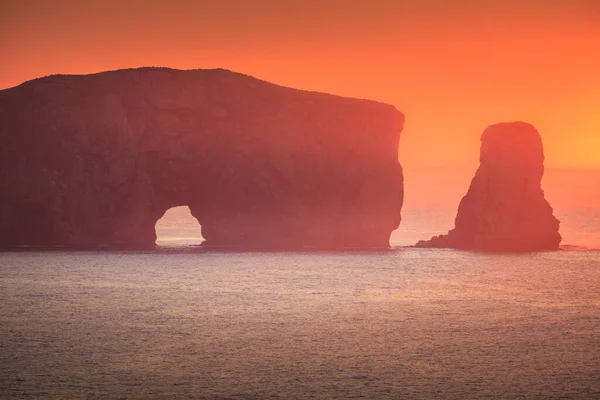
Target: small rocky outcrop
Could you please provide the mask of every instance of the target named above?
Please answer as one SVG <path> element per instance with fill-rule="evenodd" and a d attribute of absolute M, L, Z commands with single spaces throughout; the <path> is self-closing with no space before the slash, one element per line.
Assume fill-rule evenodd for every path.
<path fill-rule="evenodd" d="M 403 194 L 403 175 L 398 159 L 398 144 L 405 117 L 390 105 L 286 88 L 227 70 L 202 70 L 182 71 L 163 68 L 142 68 L 79 76 L 58 75 L 37 79 L 0 92 L 0 248 L 27 246 L 107 247 L 145 248 L 155 246 L 155 223 L 170 207 L 188 205 L 200 224 L 207 245 L 228 248 L 324 248 L 333 249 L 389 247 L 389 234 L 399 226 Z"/>
<path fill-rule="evenodd" d="M 465 197 L 460 202 L 454 228 L 445 235 L 437 236 L 427 241 L 420 241 L 415 247 L 436 247 L 492 251 L 530 251 L 558 249 L 561 239 L 559 232 L 559 222 L 553 215 L 553 210 L 545 198 L 540 184 L 544 173 L 544 155 L 541 137 L 532 125 L 522 122 L 494 124 L 485 130 L 481 139 L 480 165 Z"/>

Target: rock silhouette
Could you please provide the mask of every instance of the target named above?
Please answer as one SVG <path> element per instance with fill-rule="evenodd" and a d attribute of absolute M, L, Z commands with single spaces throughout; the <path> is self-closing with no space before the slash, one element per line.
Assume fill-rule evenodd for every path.
<path fill-rule="evenodd" d="M 201 225 L 206 244 L 218 247 L 301 248 L 388 248 L 390 233 L 399 226 L 403 194 L 403 176 L 397 153 L 404 116 L 390 105 L 286 88 L 223 69 L 182 71 L 163 68 L 142 68 L 78 76 L 58 75 L 37 79 L 0 92 L 0 247 L 35 246 L 103 247 L 145 248 L 155 246 L 155 223 L 170 207 L 187 205 Z"/>
<path fill-rule="evenodd" d="M 429 240 L 417 243 L 416 247 L 442 247 L 490 251 L 529 251 L 558 249 L 561 239 L 559 232 L 559 222 L 553 215 L 553 210 L 545 198 L 541 183 L 544 171 L 544 155 L 541 137 L 532 125 L 522 122 L 494 124 L 485 130 L 481 139 L 480 165 L 472 181 L 466 196 L 460 202 L 454 228 L 445 235 L 437 236 Z"/>

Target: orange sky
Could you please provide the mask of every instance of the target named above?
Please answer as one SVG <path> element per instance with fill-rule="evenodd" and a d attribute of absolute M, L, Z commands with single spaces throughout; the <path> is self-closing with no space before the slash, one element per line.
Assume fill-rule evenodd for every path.
<path fill-rule="evenodd" d="M 434 165 L 473 166 L 478 162 L 479 137 L 486 126 L 500 121 L 523 120 L 533 123 L 543 135 L 548 167 L 600 167 L 600 1 L 594 0 L 336 0 L 217 0 L 211 1 L 101 0 L 0 0 L 0 88 L 10 87 L 32 78 L 57 73 L 88 73 L 112 69 L 152 65 L 186 69 L 224 67 L 287 86 L 379 100 L 393 104 L 407 116 L 400 154 L 405 167 Z"/>

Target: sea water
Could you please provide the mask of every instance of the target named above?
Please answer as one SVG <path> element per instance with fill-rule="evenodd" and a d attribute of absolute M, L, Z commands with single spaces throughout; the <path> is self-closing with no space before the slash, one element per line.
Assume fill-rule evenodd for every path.
<path fill-rule="evenodd" d="M 407 195 L 401 228 L 392 235 L 392 250 L 377 252 L 328 252 L 306 253 L 282 252 L 208 252 L 191 245 L 202 239 L 187 209 L 173 209 L 157 226 L 160 248 L 155 251 L 70 252 L 62 251 L 14 251 L 0 253 L 0 398 L 61 398 L 340 399 L 355 398 L 378 399 L 553 398 L 600 399 L 600 250 L 600 210 L 594 191 L 600 189 L 600 173 L 587 171 L 588 183 L 581 183 L 570 170 L 546 174 L 545 191 L 562 223 L 561 228 L 567 246 L 562 251 L 506 254 L 403 247 L 451 228 L 457 203 L 468 186 L 468 175 L 444 187 L 426 184 L 418 185 L 407 170 Z"/>

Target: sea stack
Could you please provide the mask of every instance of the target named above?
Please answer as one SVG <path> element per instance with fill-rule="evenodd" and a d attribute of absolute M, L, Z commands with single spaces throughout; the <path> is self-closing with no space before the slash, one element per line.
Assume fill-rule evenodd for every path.
<path fill-rule="evenodd" d="M 398 144 L 405 117 L 391 105 L 281 87 L 252 77 L 222 69 L 181 71 L 164 68 L 142 68 L 79 76 L 58 75 L 37 79 L 0 92 L 0 248 L 39 246 L 146 248 L 155 246 L 155 224 L 170 207 L 187 205 L 200 224 L 206 245 L 221 248 L 309 249 L 388 248 L 390 233 L 399 226 L 403 195 L 403 174 L 398 159 Z"/>
<path fill-rule="evenodd" d="M 532 125 L 522 122 L 511 122 L 492 125 L 485 130 L 481 138 L 480 165 L 465 196 L 460 203 L 454 229 L 443 235 L 418 243 L 416 247 L 437 247 L 489 251 L 533 251 L 558 249 L 561 239 L 559 232 L 559 221 L 553 215 L 553 210 L 545 198 L 540 184 L 544 173 L 544 155 L 542 141 L 539 133 Z"/>

